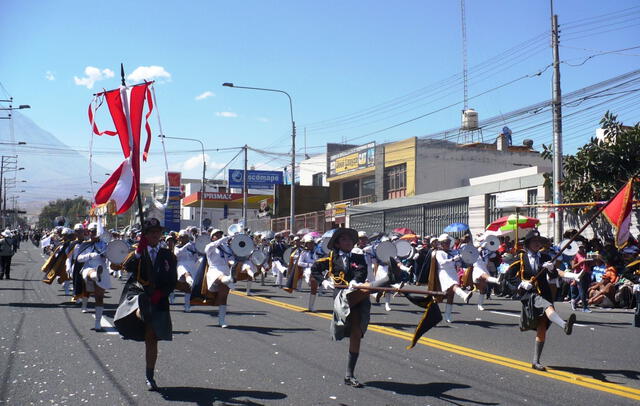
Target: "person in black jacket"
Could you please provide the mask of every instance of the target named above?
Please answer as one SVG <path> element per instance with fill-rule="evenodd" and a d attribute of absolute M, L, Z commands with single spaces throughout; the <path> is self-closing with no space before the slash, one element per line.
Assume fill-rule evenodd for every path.
<path fill-rule="evenodd" d="M 359 388 L 364 386 L 354 377 L 354 370 L 358 359 L 361 340 L 365 333 L 369 324 L 371 304 L 369 298 L 369 291 L 355 288 L 362 286 L 378 287 L 388 285 L 396 280 L 396 275 L 389 271 L 389 277 L 370 283 L 365 283 L 367 276 L 367 266 L 364 255 L 351 252 L 358 239 L 358 231 L 347 228 L 338 228 L 333 234 L 327 245 L 331 250 L 329 256 L 316 260 L 311 270 L 312 277 L 317 280 L 319 284 L 327 285 L 326 280 L 330 278 L 336 281 L 340 284 L 345 283 L 349 285 L 349 289 L 345 289 L 335 293 L 334 301 L 333 318 L 331 325 L 331 334 L 333 339 L 337 341 L 349 336 L 349 354 L 344 383 L 350 386 Z"/>
<path fill-rule="evenodd" d="M 567 321 L 564 321 L 556 311 L 553 305 L 553 299 L 547 278 L 558 277 L 558 270 L 547 254 L 539 252 L 545 241 L 535 229 L 526 234 L 524 241 L 525 250 L 518 252 L 516 261 L 512 263 L 506 273 L 508 278 L 512 278 L 517 275 L 521 281 L 517 289 L 523 292 L 521 299 L 523 310 L 521 314 L 521 331 L 536 330 L 534 354 L 531 368 L 541 371 L 547 370 L 544 366 L 540 364 L 540 358 L 546 337 L 546 331 L 552 323 L 556 324 L 564 330 L 565 334 L 570 335 L 577 316 L 572 313 Z M 570 277 L 574 275 L 568 272 L 564 272 L 559 276 Z"/>
<path fill-rule="evenodd" d="M 163 229 L 158 220 L 154 218 L 150 218 L 145 222 L 141 238 L 134 252 L 125 261 L 124 266 L 130 276 L 124 289 L 114 321 L 119 332 L 125 339 L 144 340 L 146 352 L 146 384 L 150 390 L 157 391 L 158 387 L 154 378 L 154 372 L 158 354 L 158 340 L 172 341 L 172 325 L 170 316 L 169 295 L 175 288 L 177 281 L 177 261 L 175 255 L 169 250 L 160 246 Z"/>

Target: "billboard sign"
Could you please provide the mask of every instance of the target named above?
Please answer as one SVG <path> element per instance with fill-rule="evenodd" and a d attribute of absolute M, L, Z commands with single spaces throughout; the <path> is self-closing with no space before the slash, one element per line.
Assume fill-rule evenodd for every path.
<path fill-rule="evenodd" d="M 180 231 L 181 209 L 180 201 L 182 197 L 181 182 L 181 172 L 167 172 L 166 174 L 168 182 L 168 201 L 165 210 L 165 221 L 164 223 L 166 231 Z"/>
<path fill-rule="evenodd" d="M 284 183 L 283 173 L 280 171 L 270 171 L 248 170 L 247 187 L 250 189 L 272 189 L 274 185 Z M 244 176 L 244 170 L 229 169 L 229 188 L 243 188 Z"/>
<path fill-rule="evenodd" d="M 329 177 L 333 177 L 342 175 L 362 169 L 373 167 L 375 163 L 375 141 L 374 142 L 344 151 L 329 157 Z"/>

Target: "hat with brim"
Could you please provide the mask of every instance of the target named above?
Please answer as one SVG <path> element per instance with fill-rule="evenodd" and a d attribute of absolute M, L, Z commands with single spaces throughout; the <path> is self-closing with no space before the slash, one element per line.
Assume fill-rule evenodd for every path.
<path fill-rule="evenodd" d="M 531 242 L 532 241 L 537 240 L 541 242 L 542 243 L 546 242 L 548 240 L 546 238 L 541 236 L 538 230 L 531 230 L 525 235 L 524 239 L 524 243 L 527 244 Z"/>
<path fill-rule="evenodd" d="M 358 233 L 356 230 L 349 228 L 338 228 L 332 235 L 327 245 L 327 246 L 331 248 L 335 248 L 335 245 L 341 236 L 346 235 L 352 240 L 354 244 L 358 242 Z"/>
<path fill-rule="evenodd" d="M 163 230 L 164 228 L 158 219 L 154 218 L 148 218 L 144 223 L 143 229 L 143 233 L 147 233 L 156 230 Z"/>

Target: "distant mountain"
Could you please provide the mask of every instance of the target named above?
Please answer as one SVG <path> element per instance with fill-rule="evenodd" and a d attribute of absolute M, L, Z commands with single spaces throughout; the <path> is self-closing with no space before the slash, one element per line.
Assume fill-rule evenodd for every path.
<path fill-rule="evenodd" d="M 18 172 L 16 187 L 7 191 L 7 196 L 19 194 L 19 206 L 26 209 L 30 214 L 34 214 L 50 201 L 60 198 L 72 198 L 78 195 L 89 199 L 90 195 L 89 164 L 88 157 L 72 149 L 50 133 L 19 112 L 13 112 L 13 138 L 9 120 L 0 120 L 0 152 L 4 155 L 18 155 L 18 166 L 26 169 Z M 105 174 L 108 170 L 94 162 L 93 169 L 98 178 L 103 179 Z M 24 141 L 26 145 L 15 146 L 1 143 Z M 5 178 L 13 178 L 14 172 L 5 173 Z M 24 189 L 25 193 L 14 193 Z M 8 201 L 7 208 L 12 207 Z M 26 179 L 26 183 L 19 182 Z"/>

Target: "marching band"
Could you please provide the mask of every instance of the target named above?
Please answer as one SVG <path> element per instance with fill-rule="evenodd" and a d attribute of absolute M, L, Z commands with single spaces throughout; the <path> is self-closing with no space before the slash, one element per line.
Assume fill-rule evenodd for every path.
<path fill-rule="evenodd" d="M 333 317 L 330 329 L 333 340 L 350 339 L 344 384 L 355 387 L 363 386 L 355 377 L 354 371 L 360 352 L 360 346 L 370 320 L 371 299 L 378 301 L 384 296 L 385 311 L 391 311 L 390 301 L 393 293 L 406 297 L 410 302 L 428 310 L 430 301 L 445 301 L 444 321 L 452 323 L 453 300 L 456 295 L 467 305 L 474 294 L 478 296 L 477 309 L 483 312 L 485 300 L 492 288 L 500 288 L 507 280 L 519 279 L 518 289 L 523 306 L 520 329 L 536 331 L 532 369 L 545 370 L 540 360 L 549 326 L 556 323 L 569 336 L 576 320 L 573 312 L 566 321 L 554 310 L 552 288 L 558 278 L 579 282 L 582 274 L 559 270 L 559 263 L 552 261 L 548 250 L 549 242 L 534 230 L 524 236 L 521 250 L 515 252 L 507 269 L 499 273 L 493 261 L 501 242 L 494 235 L 484 235 L 453 247 L 449 234 L 405 241 L 402 236 L 381 234 L 372 235 L 347 228 L 333 229 L 323 235 L 315 232 L 292 236 L 273 232 L 250 233 L 235 225 L 225 232 L 216 228 L 207 233 L 189 229 L 163 236 L 163 229 L 157 219 L 146 220 L 141 236 L 133 229 L 126 239 L 103 238 L 107 234 L 98 223 L 90 223 L 85 231 L 80 223 L 73 230 L 65 228 L 55 232 L 56 247 L 43 267 L 45 283 L 72 281 L 74 300 L 82 304 L 81 310 L 86 313 L 89 296 L 95 297 L 95 332 L 105 331 L 101 325 L 104 291 L 113 287 L 110 273 L 126 272 L 128 277 L 114 321 L 117 329 L 125 339 L 144 341 L 146 346 L 146 383 L 151 390 L 157 390 L 154 374 L 159 340 L 171 340 L 172 331 L 169 310 L 175 290 L 184 292 L 184 312 L 189 313 L 193 305 L 217 306 L 218 325 L 225 329 L 229 293 L 239 281 L 247 281 L 246 294 L 251 295 L 251 282 L 258 280 L 263 284 L 270 270 L 275 286 L 291 293 L 301 289 L 303 280 L 308 288 L 307 310 L 314 313 L 319 292 L 332 291 Z M 419 291 L 403 289 L 406 285 L 424 289 Z"/>

